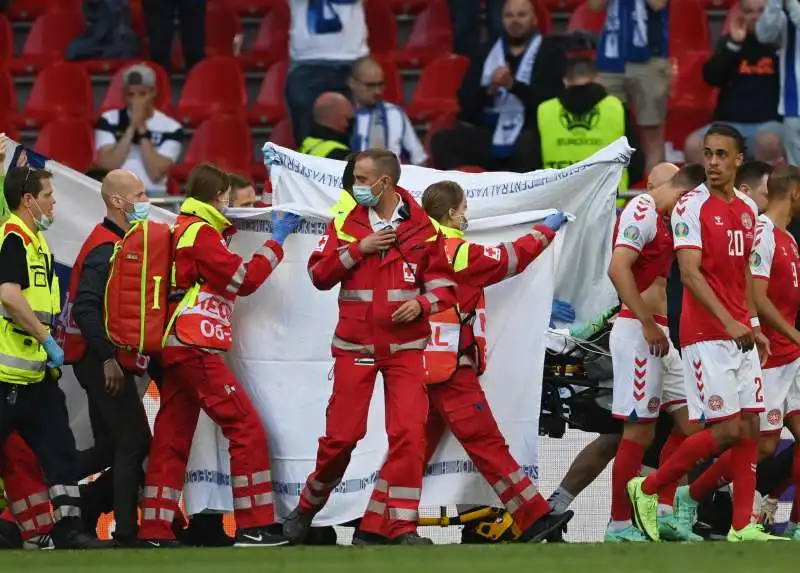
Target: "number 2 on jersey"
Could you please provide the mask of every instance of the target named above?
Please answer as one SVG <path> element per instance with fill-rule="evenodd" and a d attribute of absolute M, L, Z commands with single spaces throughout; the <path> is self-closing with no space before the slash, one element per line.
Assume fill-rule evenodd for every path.
<path fill-rule="evenodd" d="M 791 266 L 793 278 L 793 287 L 798 287 L 798 274 L 797 267 L 795 262 L 791 262 Z"/>
<path fill-rule="evenodd" d="M 744 256 L 744 236 L 742 230 L 731 230 L 727 230 L 728 240 L 728 250 L 729 256 Z"/>

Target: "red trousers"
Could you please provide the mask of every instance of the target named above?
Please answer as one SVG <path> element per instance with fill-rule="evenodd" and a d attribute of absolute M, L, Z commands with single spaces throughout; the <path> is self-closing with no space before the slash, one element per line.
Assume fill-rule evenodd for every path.
<path fill-rule="evenodd" d="M 300 512 L 315 513 L 322 509 L 334 488 L 339 484 L 350 461 L 352 452 L 366 433 L 368 412 L 377 373 L 382 372 L 384 384 L 386 430 L 388 437 L 388 456 L 380 472 L 361 525 L 362 530 L 394 538 L 405 533 L 416 531 L 424 465 L 425 428 L 428 406 L 424 380 L 423 352 L 408 349 L 386 358 L 370 359 L 353 355 L 336 357 L 334 367 L 334 385 L 327 411 L 325 436 L 320 438 L 315 471 L 308 478 L 299 503 Z M 387 522 L 384 530 L 384 518 Z"/>
<path fill-rule="evenodd" d="M 219 354 L 213 355 L 197 351 L 192 358 L 165 366 L 159 410 L 156 420 L 142 502 L 142 521 L 138 536 L 142 539 L 175 539 L 171 525 L 177 512 L 184 481 L 184 475 L 199 414 L 202 408 L 218 426 L 230 443 L 231 469 L 231 484 L 233 492 L 235 516 L 239 528 L 261 527 L 274 523 L 273 493 L 267 437 L 259 416 L 248 397 Z"/>
<path fill-rule="evenodd" d="M 427 427 L 427 443 L 426 460 L 430 459 L 438 446 L 445 429 L 449 428 L 462 445 L 481 474 L 493 488 L 521 531 L 525 531 L 536 521 L 551 511 L 549 505 L 513 457 L 492 413 L 475 371 L 468 367 L 461 367 L 448 382 L 428 386 L 430 409 Z"/>
<path fill-rule="evenodd" d="M 53 524 L 48 489 L 43 472 L 35 455 L 20 435 L 14 431 L 3 444 L 0 462 L 8 506 L 2 517 L 9 521 L 16 521 L 20 526 L 23 541 L 39 536 L 49 534 Z"/>

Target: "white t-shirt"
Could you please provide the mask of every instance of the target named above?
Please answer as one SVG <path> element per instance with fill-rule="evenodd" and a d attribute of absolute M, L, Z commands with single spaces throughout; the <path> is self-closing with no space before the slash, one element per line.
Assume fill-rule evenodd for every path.
<path fill-rule="evenodd" d="M 290 41 L 290 57 L 292 61 L 313 60 L 325 60 L 350 62 L 368 54 L 367 37 L 367 29 L 363 4 L 363 0 L 290 0 L 291 16 Z M 317 11 L 317 6 L 321 6 L 321 10 Z"/>
<path fill-rule="evenodd" d="M 374 232 L 377 232 L 391 226 L 395 231 L 403 219 L 401 211 L 404 205 L 402 198 L 400 198 L 389 221 L 383 220 L 374 208 L 370 208 L 368 212 L 370 223 Z"/>
<path fill-rule="evenodd" d="M 181 124 L 156 109 L 152 117 L 148 119 L 146 127 L 151 132 L 151 140 L 158 154 L 168 158 L 176 162 L 181 154 L 183 131 Z M 100 118 L 95 127 L 95 149 L 98 150 L 104 147 L 115 144 L 128 128 L 130 122 L 126 109 L 106 111 Z M 166 193 L 167 176 L 157 182 L 151 181 L 143 162 L 140 146 L 134 143 L 127 158 L 121 168 L 132 172 L 142 180 L 148 193 Z"/>

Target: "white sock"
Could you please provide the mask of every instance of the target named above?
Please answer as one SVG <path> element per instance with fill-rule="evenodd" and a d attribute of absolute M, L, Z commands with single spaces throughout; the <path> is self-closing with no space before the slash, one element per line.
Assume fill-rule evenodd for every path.
<path fill-rule="evenodd" d="M 658 506 L 657 513 L 658 511 L 658 516 L 662 516 L 669 515 L 673 514 L 673 507 L 669 505 L 659 503 Z"/>
<path fill-rule="evenodd" d="M 560 486 L 559 486 L 557 490 L 552 493 L 548 500 L 547 500 L 551 508 L 554 513 L 562 513 L 567 510 L 570 505 L 574 500 L 575 496 Z"/>
<path fill-rule="evenodd" d="M 614 532 L 618 532 L 632 526 L 632 521 L 628 520 L 620 521 L 610 520 L 608 526 L 607 530 Z"/>

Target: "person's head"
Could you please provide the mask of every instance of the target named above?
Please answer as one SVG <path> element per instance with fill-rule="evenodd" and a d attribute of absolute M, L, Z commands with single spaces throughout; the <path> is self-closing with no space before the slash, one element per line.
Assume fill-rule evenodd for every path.
<path fill-rule="evenodd" d="M 566 69 L 563 81 L 566 88 L 595 83 L 597 79 L 597 72 L 594 60 L 586 56 L 581 56 L 572 58 L 567 61 Z"/>
<path fill-rule="evenodd" d="M 519 46 L 525 44 L 536 31 L 537 21 L 536 15 L 533 4 L 531 0 L 506 0 L 502 12 L 502 23 L 504 31 L 504 35 L 509 44 L 513 46 Z"/>
<path fill-rule="evenodd" d="M 350 132 L 354 116 L 353 106 L 345 96 L 336 92 L 323 92 L 315 101 L 313 107 L 313 119 L 319 125 L 343 134 Z"/>
<path fill-rule="evenodd" d="M 791 214 L 792 218 L 800 217 L 800 168 L 789 165 L 775 169 L 769 176 L 767 183 L 769 207 L 776 203 L 786 201 L 791 204 Z"/>
<path fill-rule="evenodd" d="M 384 149 L 369 149 L 359 153 L 356 159 L 353 172 L 354 180 L 353 195 L 358 203 L 370 207 L 378 205 L 384 196 L 388 197 L 399 181 L 401 170 L 398 158 L 392 151 Z"/>
<path fill-rule="evenodd" d="M 230 173 L 229 176 L 231 188 L 230 199 L 230 207 L 239 208 L 253 208 L 258 200 L 255 189 L 251 181 L 237 174 Z"/>
<path fill-rule="evenodd" d="M 4 194 L 9 210 L 25 221 L 32 230 L 46 230 L 54 220 L 54 208 L 56 203 L 52 181 L 52 173 L 46 170 L 25 166 L 11 168 L 5 176 L 4 185 Z"/>
<path fill-rule="evenodd" d="M 355 163 L 359 153 L 350 153 L 346 160 L 347 162 L 342 177 L 342 188 L 350 194 L 353 195 L 353 186 L 355 181 L 354 174 Z"/>
<path fill-rule="evenodd" d="M 753 154 L 754 158 L 770 165 L 775 168 L 784 166 L 788 164 L 785 149 L 780 135 L 773 131 L 765 131 L 757 133 Z"/>
<path fill-rule="evenodd" d="M 735 187 L 740 191 L 748 195 L 756 204 L 761 213 L 766 209 L 768 200 L 767 195 L 767 181 L 769 176 L 773 171 L 773 167 L 762 161 L 749 161 L 742 164 L 737 171 L 735 181 Z"/>
<path fill-rule="evenodd" d="M 109 171 L 103 168 L 94 166 L 88 169 L 85 174 L 88 177 L 96 181 L 101 182 L 105 178 Z"/>
<path fill-rule="evenodd" d="M 378 105 L 383 99 L 383 95 L 385 86 L 383 69 L 377 61 L 367 56 L 354 61 L 348 83 L 357 107 L 369 108 Z"/>
<path fill-rule="evenodd" d="M 130 109 L 136 101 L 143 101 L 148 113 L 154 111 L 157 86 L 157 80 L 155 70 L 144 64 L 135 64 L 126 70 L 123 77 L 123 87 L 127 104 Z"/>
<path fill-rule="evenodd" d="M 744 141 L 740 132 L 732 126 L 722 123 L 713 123 L 708 130 L 704 138 L 704 163 L 707 181 L 710 188 L 728 189 L 733 186 L 736 173 L 743 160 L 744 146 Z"/>
<path fill-rule="evenodd" d="M 748 33 L 753 34 L 755 31 L 756 24 L 759 18 L 764 11 L 766 6 L 767 0 L 741 0 L 740 4 L 740 8 Z"/>
<path fill-rule="evenodd" d="M 646 187 L 646 191 L 655 199 L 657 207 L 664 212 L 669 212 L 671 209 L 672 198 L 670 192 L 672 179 L 679 170 L 677 166 L 668 162 L 663 162 L 654 166 L 647 177 Z"/>
<path fill-rule="evenodd" d="M 108 217 L 123 228 L 134 221 L 147 219 L 150 211 L 150 202 L 147 196 L 143 182 L 132 172 L 122 169 L 110 170 L 101 183 L 101 195 L 107 208 Z"/>
<path fill-rule="evenodd" d="M 440 181 L 429 186 L 424 192 L 422 198 L 422 205 L 427 214 L 436 221 L 445 226 L 466 231 L 468 224 L 466 195 L 459 184 L 452 181 Z"/>
<path fill-rule="evenodd" d="M 212 206 L 220 213 L 224 213 L 230 202 L 231 185 L 228 173 L 209 163 L 203 163 L 194 168 L 191 173 L 187 185 L 187 196 Z"/>
<path fill-rule="evenodd" d="M 673 187 L 680 188 L 688 190 L 692 190 L 704 183 L 706 178 L 704 166 L 699 163 L 685 163 L 673 177 L 672 182 Z"/>

